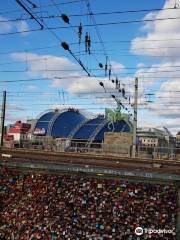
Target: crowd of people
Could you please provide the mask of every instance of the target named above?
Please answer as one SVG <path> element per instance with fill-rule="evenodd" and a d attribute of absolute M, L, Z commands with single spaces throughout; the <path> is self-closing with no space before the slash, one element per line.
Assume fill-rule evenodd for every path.
<path fill-rule="evenodd" d="M 3 240 L 70 240 L 128 240 L 141 239 L 176 240 L 176 235 L 175 230 L 176 226 L 177 210 L 177 195 L 175 187 L 170 184 L 154 184 L 138 182 L 126 181 L 118 179 L 105 179 L 86 176 L 33 173 L 26 173 L 0 168 L 0 239 Z M 134 233 L 137 227 L 156 229 L 174 229 L 173 233 L 169 234 L 160 234 L 155 233 L 149 234 L 145 233 L 139 236 Z"/>

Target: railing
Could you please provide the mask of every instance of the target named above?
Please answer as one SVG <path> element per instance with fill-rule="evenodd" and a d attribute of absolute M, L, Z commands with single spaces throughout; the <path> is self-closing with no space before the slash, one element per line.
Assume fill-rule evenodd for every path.
<path fill-rule="evenodd" d="M 67 141 L 65 138 L 64 140 L 60 139 L 45 138 L 44 137 L 43 142 L 41 138 L 36 138 L 38 139 L 32 140 L 24 141 L 13 143 L 8 142 L 7 146 L 5 142 L 5 147 L 16 148 L 37 149 L 46 151 L 65 152 L 81 152 L 86 153 L 101 154 L 119 156 L 123 156 L 130 157 L 131 155 L 131 146 L 127 145 L 110 144 L 98 143 L 91 143 L 91 145 L 87 146 L 87 142 L 79 141 Z M 138 146 L 136 150 L 136 156 L 140 158 L 155 159 L 163 159 L 180 160 L 180 148 L 166 147 L 156 147 Z"/>

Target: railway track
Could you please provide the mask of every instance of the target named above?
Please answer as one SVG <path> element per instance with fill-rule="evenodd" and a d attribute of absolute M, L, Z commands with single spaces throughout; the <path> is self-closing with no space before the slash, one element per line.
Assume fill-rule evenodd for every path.
<path fill-rule="evenodd" d="M 73 164 L 84 166 L 103 167 L 111 169 L 123 169 L 134 170 L 149 171 L 159 173 L 163 173 L 180 174 L 180 161 L 170 160 L 143 159 L 135 158 L 125 158 L 114 156 L 108 156 L 96 154 L 96 155 L 80 153 L 54 152 L 50 152 L 34 150 L 34 151 L 30 150 L 20 149 L 12 149 L 0 148 L 0 154 L 9 154 L 12 158 L 7 161 L 15 161 L 19 163 L 22 162 L 36 163 L 38 162 L 52 164 L 65 164 L 69 165 Z M 5 159 L 1 157 L 1 160 Z"/>
<path fill-rule="evenodd" d="M 10 154 L 13 156 L 29 155 L 35 156 L 39 156 L 41 155 L 45 157 L 45 156 L 54 157 L 68 157 L 68 156 L 73 158 L 73 157 L 77 158 L 89 159 L 91 158 L 95 160 L 102 160 L 112 161 L 110 162 L 121 160 L 131 162 L 150 164 L 156 164 L 175 165 L 180 166 L 180 160 L 172 160 L 154 159 L 138 158 L 122 157 L 110 155 L 100 154 L 93 154 L 83 153 L 61 152 L 41 151 L 37 150 L 17 149 L 1 148 L 0 151 L 0 153 Z"/>

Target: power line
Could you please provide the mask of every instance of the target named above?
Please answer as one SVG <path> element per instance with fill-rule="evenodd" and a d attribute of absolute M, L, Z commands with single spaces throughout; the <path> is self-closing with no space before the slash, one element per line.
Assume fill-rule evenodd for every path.
<path fill-rule="evenodd" d="M 180 9 L 178 8 L 166 8 L 162 9 L 158 8 L 153 8 L 151 9 L 146 9 L 130 10 L 118 11 L 100 12 L 94 13 L 94 12 L 82 14 L 70 14 L 67 16 L 72 17 L 94 16 L 107 15 L 119 14 L 134 13 L 150 12 L 159 11 L 178 10 Z M 32 20 L 32 18 L 26 17 L 24 17 L 12 19 L 4 20 L 0 20 L 1 23 L 4 23 L 17 21 Z M 37 18 L 39 19 L 52 19 L 59 18 L 59 15 L 47 15 L 49 16 L 43 16 Z M 62 5 L 60 4 L 52 3 L 54 4 L 51 4 L 52 7 Z M 41 5 L 41 8 L 45 6 L 46 5 Z M 81 2 L 79 1 L 74 1 L 77 2 Z M 0 14 L 4 14 L 2 13 L 0 13 Z M 83 0 L 85 1 L 87 0 Z M 7 13 L 6 11 L 5 13 Z"/>
<path fill-rule="evenodd" d="M 41 28 L 41 30 L 44 30 L 44 25 L 48 31 L 49 29 L 49 31 L 57 40 L 61 42 L 61 46 L 67 51 L 70 53 L 70 54 L 82 68 L 88 75 L 88 76 L 92 76 L 91 75 L 86 68 L 82 62 L 78 59 L 77 58 L 74 53 L 70 50 L 68 45 L 67 43 L 62 41 L 60 37 L 50 28 L 48 26 L 44 21 Z M 36 17 L 35 13 L 33 16 Z M 30 15 L 32 14 L 28 12 Z M 20 0 L 15 0 L 18 1 Z"/>
<path fill-rule="evenodd" d="M 82 69 L 34 69 L 36 70 L 31 69 L 25 70 L 10 70 L 8 69 L 4 70 L 0 69 L 0 72 L 7 73 L 13 73 L 30 72 L 71 72 L 82 71 Z M 159 73 L 171 73 L 180 72 L 180 69 L 177 69 L 173 70 L 162 70 L 150 71 L 130 72 L 121 72 L 117 74 L 120 75 L 136 74 L 138 76 L 139 76 L 143 75 L 142 77 L 144 78 L 149 77 L 163 77 L 162 75 L 158 76 L 150 76 L 150 74 Z M 118 70 L 135 69 L 135 70 L 139 68 L 128 67 L 120 68 L 116 67 L 118 68 L 114 68 L 114 70 Z M 74 78 L 81 78 L 86 76 L 87 75 L 82 75 L 78 76 L 76 75 L 71 77 Z M 168 68 L 180 68 L 180 66 L 165 66 Z M 93 75 L 88 77 L 101 77 L 108 78 L 103 76 L 105 75 L 100 75 L 94 76 Z M 102 69 L 91 68 L 93 69 L 87 69 L 91 71 L 94 70 L 99 71 Z M 163 66 L 159 67 L 155 67 L 157 66 L 153 67 L 152 66 L 152 70 L 154 68 L 163 68 Z M 63 76 L 66 78 L 70 78 L 71 76 Z M 178 77 L 176 76 L 164 76 L 167 77 Z M 146 67 L 147 69 L 151 69 L 151 67 Z M 143 74 L 148 74 L 148 76 L 145 75 L 145 77 Z"/>
<path fill-rule="evenodd" d="M 24 91 L 7 91 L 8 94 L 15 94 L 16 97 L 18 93 L 19 94 L 37 94 L 37 95 L 41 94 L 45 94 L 45 93 L 47 94 L 47 93 L 42 91 L 32 91 L 34 92 L 26 91 L 28 92 Z M 82 92 L 78 93 L 81 95 L 82 94 L 101 94 L 106 92 L 102 91 L 94 91 L 90 92 L 91 91 L 87 92 Z M 180 90 L 165 90 L 167 91 L 163 91 L 163 93 L 180 93 Z M 154 96 L 156 94 L 154 93 L 148 93 L 144 95 L 148 96 L 152 96 L 150 95 Z M 48 92 L 49 95 L 50 94 L 52 94 L 57 95 L 59 91 L 57 92 Z M 60 93 L 64 92 L 66 91 L 60 91 Z M 70 93 L 64 93 L 68 95 Z M 0 94 L 2 93 L 1 91 Z"/>
<path fill-rule="evenodd" d="M 7 54 L 11 54 L 15 52 L 18 53 L 18 52 L 22 52 L 38 50 L 42 50 L 46 49 L 59 47 L 59 44 L 55 44 L 53 45 L 45 46 L 43 47 L 31 48 L 19 50 L 17 52 L 17 48 L 16 50 L 7 51 L 3 52 L 0 52 L 0 55 Z M 138 42 L 167 42 L 176 41 L 180 41 L 180 39 L 178 38 L 174 39 L 170 38 L 172 39 L 153 39 L 149 40 L 145 39 L 141 40 L 139 38 Z M 133 41 L 131 40 L 117 40 L 113 41 L 104 41 L 104 43 L 130 43 Z M 73 42 L 69 44 L 70 46 L 73 45 L 77 45 L 80 43 L 76 42 Z M 98 44 L 101 42 L 96 41 L 92 41 L 93 44 Z M 159 57 L 163 57 L 161 56 L 156 56 Z M 172 56 L 168 56 L 166 57 L 170 57 Z"/>
<path fill-rule="evenodd" d="M 70 24 L 69 19 L 66 15 L 62 14 L 62 12 L 61 12 L 58 7 L 54 5 L 54 0 L 51 0 L 51 1 L 58 11 L 59 13 L 59 10 L 61 14 L 62 19 L 63 18 L 62 16 L 65 16 L 66 18 L 67 19 L 63 19 L 65 23 L 66 23 L 72 28 L 76 35 L 77 32 L 73 29 L 75 28 Z M 79 62 L 76 57 L 76 61 L 77 60 L 83 69 L 88 75 L 89 77 L 92 76 L 93 76 L 89 71 L 89 70 L 86 66 L 86 69 L 83 64 L 79 58 Z M 102 44 L 103 44 L 102 41 L 102 39 L 98 30 L 96 26 L 96 30 L 98 37 Z M 88 0 L 86 0 L 87 2 L 87 7 L 89 11 L 90 13 L 91 11 L 90 6 Z M 94 55 L 93 56 L 100 66 L 100 63 Z M 103 84 L 104 83 L 100 82 L 100 80 L 96 79 L 98 80 L 100 85 L 102 84 L 103 85 Z M 92 18 L 94 23 L 95 23 L 95 19 L 92 17 L 90 18 Z M 106 89 L 104 86 L 103 87 L 106 93 Z M 90 39 L 90 35 L 88 38 L 89 38 L 89 41 L 91 41 Z M 65 49 L 66 51 L 67 49 L 67 45 Z M 90 49 L 89 42 L 88 44 L 88 45 Z M 104 51 L 106 50 L 103 47 Z M 89 53 L 90 55 L 90 51 L 89 49 Z M 94 77 L 96 77 L 95 74 Z"/>
<path fill-rule="evenodd" d="M 165 67 L 166 68 L 180 68 L 180 65 L 175 65 L 157 66 L 153 66 L 154 65 L 150 66 L 134 67 L 133 66 L 127 67 L 124 66 L 120 67 L 113 67 L 114 70 L 132 70 L 149 69 L 160 69 Z M 10 65 L 20 63 L 29 63 L 37 61 L 43 61 L 50 60 L 51 58 L 51 56 L 48 57 L 44 56 L 43 59 L 41 55 L 40 57 L 28 59 L 27 62 L 25 62 L 21 60 L 12 61 L 8 62 L 0 63 L 0 67 L 2 65 Z M 72 69 L 55 69 L 49 70 L 47 69 L 47 71 L 71 71 L 79 71 L 82 69 L 75 69 L 70 68 Z M 88 68 L 89 70 L 93 71 L 100 71 L 103 69 L 95 68 Z M 38 70 L 37 68 L 37 71 L 46 71 L 46 70 L 40 69 Z M 146 72 L 149 73 L 155 73 L 153 72 Z M 165 70 L 160 71 L 163 72 L 167 70 Z M 145 72 L 139 72 L 142 73 L 147 73 Z M 28 54 L 27 52 L 26 50 L 26 54 Z M 175 70 L 173 71 L 177 71 L 179 70 Z"/>
<path fill-rule="evenodd" d="M 43 26 L 40 21 L 39 23 L 39 19 L 38 21 L 35 16 L 30 12 L 32 11 L 29 11 L 28 7 L 23 3 L 19 0 L 16 0 L 16 1 L 19 5 L 21 7 L 25 10 L 23 11 L 26 11 L 31 17 L 33 19 L 40 25 L 41 29 L 43 29 Z"/>
<path fill-rule="evenodd" d="M 123 21 L 111 22 L 101 23 L 97 23 L 96 26 L 108 26 L 112 25 L 127 24 L 135 23 L 148 22 L 152 22 L 168 20 L 176 20 L 180 19 L 180 17 L 169 17 L 167 18 L 163 18 L 149 19 L 135 20 Z M 18 34 L 31 32 L 42 31 L 52 30 L 63 29 L 67 29 L 71 27 L 67 26 L 58 26 L 56 27 L 49 27 L 42 29 L 34 29 L 19 31 L 4 33 L 0 33 L 0 36 L 4 36 Z M 85 24 L 84 27 L 93 27 L 96 25 L 92 24 Z M 76 25 L 72 25 L 73 28 L 78 28 L 78 26 Z"/>
<path fill-rule="evenodd" d="M 69 1 L 63 2 L 61 1 L 60 3 L 56 3 L 57 6 L 62 5 L 66 5 L 70 4 L 77 3 L 84 1 L 85 0 L 71 0 L 73 1 Z M 0 12 L 1 15 L 6 14 L 12 13 L 21 12 L 20 10 L 14 10 L 10 11 Z M 41 5 L 41 7 L 50 7 L 54 5 L 51 4 L 43 4 L 45 5 Z M 35 8 L 30 8 L 32 10 Z M 37 7 L 38 9 L 38 6 Z"/>

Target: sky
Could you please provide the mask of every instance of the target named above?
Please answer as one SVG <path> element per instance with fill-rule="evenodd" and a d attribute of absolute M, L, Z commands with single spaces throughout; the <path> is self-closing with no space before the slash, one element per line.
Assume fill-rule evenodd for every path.
<path fill-rule="evenodd" d="M 30 15 L 14 0 L 7 0 L 0 4 L 0 95 L 2 101 L 2 91 L 7 91 L 7 100 L 6 123 L 13 123 L 17 120 L 25 120 L 35 118 L 48 109 L 75 107 L 88 114 L 104 113 L 105 108 L 116 108 L 116 102 L 111 95 L 113 95 L 124 104 L 123 112 L 133 113 L 134 89 L 135 78 L 138 77 L 138 127 L 166 127 L 175 135 L 180 129 L 180 27 L 180 0 L 129 0 L 123 1 L 109 0 L 20 0 L 36 19 L 31 19 Z M 91 39 L 90 54 L 85 52 L 85 36 L 87 32 Z M 115 86 L 112 80 L 118 78 L 121 88 L 125 89 L 126 100 Z M 105 76 L 105 67 L 106 61 L 109 69 L 111 64 L 111 76 Z M 82 28 L 81 40 L 79 45 L 78 28 L 81 22 Z M 65 51 L 61 45 L 65 41 L 69 46 L 70 51 Z M 65 23 L 62 18 L 62 14 L 68 15 L 69 23 Z M 83 70 L 79 63 L 83 64 L 87 72 Z M 103 63 L 103 68 L 99 68 L 99 63 Z M 100 85 L 100 81 L 104 84 L 104 88 Z"/>

